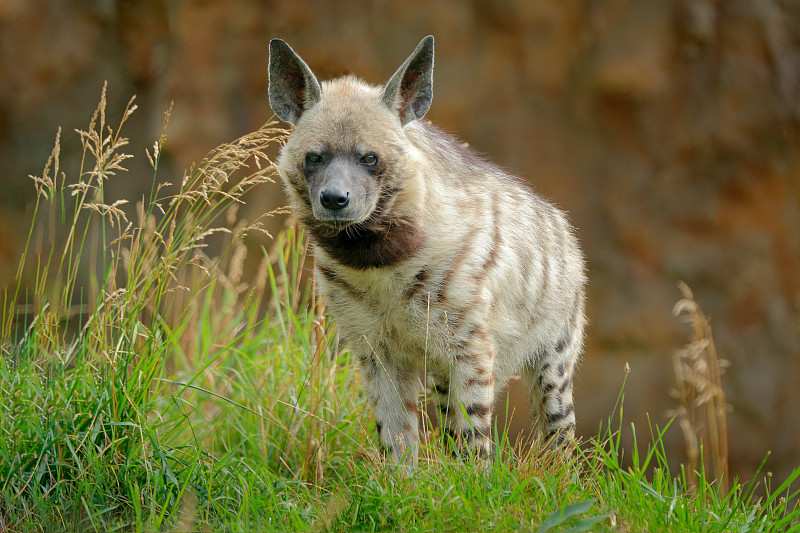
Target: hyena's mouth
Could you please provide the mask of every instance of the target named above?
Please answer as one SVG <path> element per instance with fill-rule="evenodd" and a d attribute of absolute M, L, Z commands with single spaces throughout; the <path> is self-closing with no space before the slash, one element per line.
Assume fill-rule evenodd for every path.
<path fill-rule="evenodd" d="M 356 240 L 369 234 L 380 233 L 386 230 L 387 226 L 386 222 L 375 217 L 374 213 L 369 216 L 361 220 L 326 220 L 314 219 L 314 224 L 321 235 L 330 238 L 343 235 L 350 239 Z"/>
<path fill-rule="evenodd" d="M 373 209 L 359 216 L 353 216 L 359 214 L 356 212 L 338 212 L 321 209 L 313 210 L 314 224 L 318 227 L 322 228 L 331 234 L 335 234 L 344 231 L 351 233 L 357 234 L 359 230 L 366 229 L 374 224 L 374 222 L 379 216 L 380 209 Z"/>
<path fill-rule="evenodd" d="M 338 220 L 323 220 L 317 219 L 318 224 L 324 227 L 334 233 L 337 233 L 346 230 L 347 228 L 358 224 L 358 221 Z"/>
<path fill-rule="evenodd" d="M 327 219 L 329 220 L 314 218 L 313 220 L 313 224 L 322 235 L 326 237 L 334 237 L 339 234 L 345 232 L 349 234 L 357 234 L 359 230 L 359 226 L 364 222 L 362 221 Z"/>
<path fill-rule="evenodd" d="M 331 209 L 320 205 L 315 201 L 311 209 L 313 217 L 317 223 L 334 228 L 342 229 L 350 225 L 362 223 L 370 218 L 374 209 L 365 209 L 364 206 L 348 206 L 342 209 Z"/>

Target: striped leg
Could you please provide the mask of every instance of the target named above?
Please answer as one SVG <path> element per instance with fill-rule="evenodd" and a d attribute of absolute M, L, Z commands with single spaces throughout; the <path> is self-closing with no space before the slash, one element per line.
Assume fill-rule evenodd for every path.
<path fill-rule="evenodd" d="M 494 387 L 493 348 L 486 342 L 472 343 L 468 350 L 456 356 L 449 369 L 449 374 L 436 376 L 436 391 L 442 416 L 440 421 L 443 430 L 453 441 L 460 453 L 473 453 L 478 456 L 489 456 L 493 446 L 491 426 L 494 403 Z"/>
<path fill-rule="evenodd" d="M 558 340 L 535 357 L 533 366 L 523 373 L 523 379 L 527 382 L 532 413 L 537 414 L 536 433 L 538 438 L 550 441 L 552 445 L 559 446 L 574 441 L 575 423 L 575 416 L 573 400 L 573 375 L 582 349 L 583 331 L 585 325 L 584 306 L 584 292 L 581 288 L 576 296 L 572 315 Z"/>
<path fill-rule="evenodd" d="M 575 420 L 573 397 L 572 377 L 579 347 L 570 350 L 565 346 L 561 346 L 561 352 L 556 349 L 537 360 L 534 368 L 528 370 L 522 375 L 528 387 L 532 412 L 536 415 L 536 433 L 538 438 L 547 440 L 558 446 L 570 441 L 574 438 Z"/>
<path fill-rule="evenodd" d="M 418 401 L 422 386 L 416 369 L 394 365 L 387 357 L 370 353 L 368 356 L 360 357 L 362 377 L 367 394 L 372 402 L 378 435 L 381 443 L 389 454 L 393 463 L 417 464 L 419 450 Z"/>

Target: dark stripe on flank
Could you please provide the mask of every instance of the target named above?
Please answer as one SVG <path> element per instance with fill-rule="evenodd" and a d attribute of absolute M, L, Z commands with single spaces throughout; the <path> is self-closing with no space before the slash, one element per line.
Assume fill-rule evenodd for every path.
<path fill-rule="evenodd" d="M 488 405 L 482 404 L 470 404 L 465 410 L 467 415 L 471 417 L 474 416 L 485 416 L 491 413 L 491 409 Z"/>
<path fill-rule="evenodd" d="M 448 286 L 453 277 L 469 254 L 469 252 L 472 247 L 476 232 L 470 231 L 468 240 L 461 247 L 453 259 L 451 267 L 445 272 L 435 296 L 435 301 L 440 303 L 446 300 L 446 294 Z"/>
<path fill-rule="evenodd" d="M 466 333 L 463 338 L 458 340 L 453 343 L 453 349 L 457 351 L 463 350 L 466 346 L 472 342 L 473 338 L 479 330 L 479 326 L 473 324 L 470 328 Z M 463 315 L 465 311 L 461 311 L 458 315 Z M 460 321 L 460 316 L 459 316 L 457 321 Z M 453 325 L 457 325 L 457 323 Z"/>
<path fill-rule="evenodd" d="M 453 355 L 454 359 L 460 362 L 467 361 L 472 359 L 476 357 L 476 354 L 469 352 L 460 351 L 456 353 Z"/>
<path fill-rule="evenodd" d="M 481 285 L 483 281 L 487 276 L 489 271 L 497 264 L 499 254 L 498 250 L 501 244 L 501 237 L 499 219 L 500 215 L 499 206 L 499 201 L 496 193 L 493 198 L 492 213 L 493 234 L 492 235 L 491 247 L 488 255 L 483 265 L 481 270 L 475 278 L 476 285 Z"/>
<path fill-rule="evenodd" d="M 415 276 L 415 280 L 408 288 L 405 292 L 402 297 L 403 301 L 408 301 L 414 297 L 425 287 L 425 283 L 428 278 L 428 274 L 427 267 L 423 267 Z"/>
<path fill-rule="evenodd" d="M 489 387 L 493 385 L 495 381 L 493 377 L 481 379 L 473 378 L 468 380 L 466 384 L 467 387 L 476 386 Z"/>

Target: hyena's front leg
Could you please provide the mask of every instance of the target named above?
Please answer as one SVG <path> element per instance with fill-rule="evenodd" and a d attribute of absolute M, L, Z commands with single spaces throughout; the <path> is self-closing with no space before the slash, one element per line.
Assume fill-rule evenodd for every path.
<path fill-rule="evenodd" d="M 453 441 L 459 451 L 485 457 L 489 455 L 492 449 L 492 419 L 495 395 L 494 350 L 493 344 L 487 335 L 478 335 L 455 353 L 449 367 L 438 372 L 434 376 L 436 383 L 435 389 L 441 415 L 440 424 L 443 430 Z"/>
<path fill-rule="evenodd" d="M 366 355 L 360 356 L 362 377 L 367 394 L 372 403 L 379 439 L 394 463 L 404 462 L 410 465 L 416 465 L 419 451 L 419 413 L 417 404 L 422 387 L 417 369 L 410 363 L 401 364 L 389 358 L 385 352 L 378 353 L 370 349 Z"/>

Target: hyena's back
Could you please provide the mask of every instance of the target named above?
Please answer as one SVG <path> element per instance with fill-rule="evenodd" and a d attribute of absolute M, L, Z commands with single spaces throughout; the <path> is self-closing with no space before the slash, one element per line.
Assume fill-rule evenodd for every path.
<path fill-rule="evenodd" d="M 458 446 L 485 452 L 491 447 L 491 421 L 495 398 L 513 374 L 521 374 L 528 386 L 539 433 L 563 437 L 573 434 L 572 376 L 581 348 L 584 322 L 583 305 L 585 277 L 582 255 L 564 214 L 512 177 L 473 154 L 452 137 L 419 120 L 430 104 L 433 42 L 427 37 L 384 88 L 370 86 L 350 76 L 319 85 L 305 64 L 284 44 L 272 42 L 270 65 L 270 100 L 279 116 L 295 124 L 295 131 L 279 157 L 279 168 L 298 215 L 310 231 L 315 246 L 320 288 L 346 340 L 361 363 L 363 381 L 372 402 L 379 436 L 396 460 L 417 457 L 417 405 L 421 388 L 419 373 L 423 369 L 433 378 L 445 429 Z"/>

